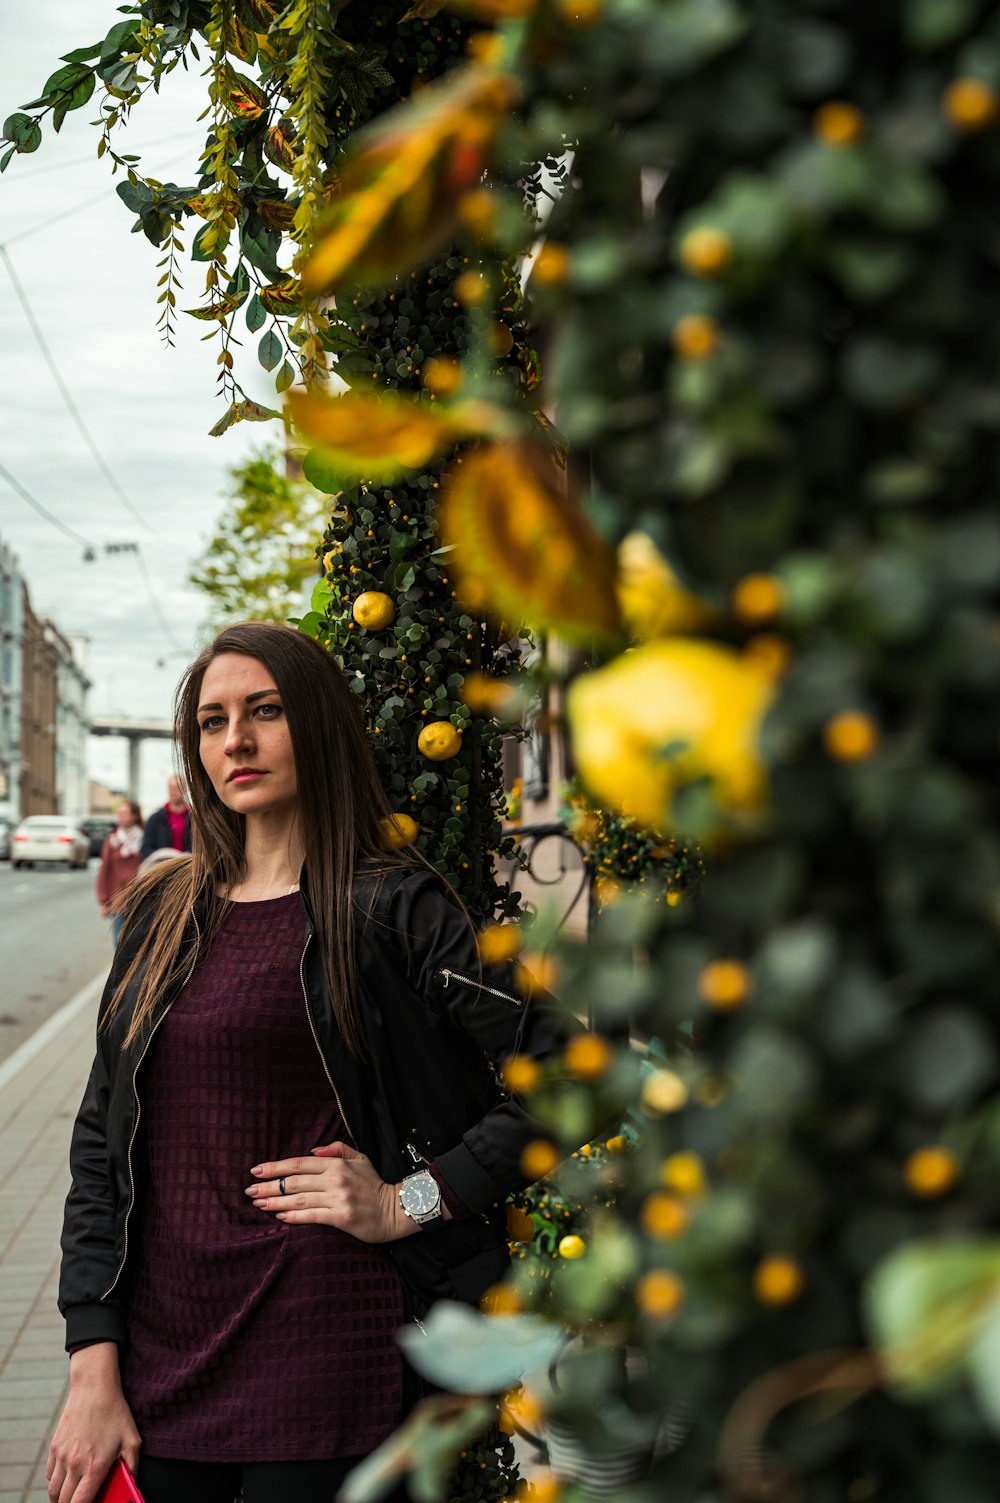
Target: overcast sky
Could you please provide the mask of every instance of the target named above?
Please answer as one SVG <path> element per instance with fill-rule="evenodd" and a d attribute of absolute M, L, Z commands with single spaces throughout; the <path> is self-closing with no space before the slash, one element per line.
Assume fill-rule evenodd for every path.
<path fill-rule="evenodd" d="M 132 217 L 118 199 L 108 160 L 96 160 L 99 88 L 86 107 L 68 115 L 58 137 L 47 118 L 39 151 L 15 157 L 0 181 L 0 235 L 62 376 L 116 479 L 155 533 L 134 520 L 105 481 L 63 403 L 0 261 L 0 463 L 48 510 L 93 544 L 139 541 L 162 608 L 182 652 L 177 653 L 155 618 L 136 561 L 127 555 L 83 563 L 81 548 L 33 511 L 0 477 L 0 537 L 17 554 L 36 612 L 49 617 L 65 632 L 89 636 L 90 710 L 167 716 L 178 674 L 198 644 L 205 615 L 203 597 L 184 583 L 186 574 L 221 511 L 228 468 L 277 431 L 278 425 L 239 425 L 217 440 L 206 434 L 223 409 L 215 396 L 217 343 L 200 343 L 206 326 L 180 314 L 176 349 L 164 349 L 155 330 L 158 252 L 142 234 L 130 235 Z M 3 47 L 0 51 L 0 120 L 39 94 L 62 53 L 99 40 L 120 17 L 114 4 L 91 0 L 33 0 L 30 6 L 5 6 Z M 178 69 L 137 107 L 117 149 L 141 153 L 144 169 L 162 181 L 190 182 L 205 128 L 195 122 L 204 105 L 204 79 Z M 91 776 L 124 787 L 127 749 L 117 740 L 91 738 Z M 141 799 L 151 807 L 161 800 L 170 757 L 167 742 L 145 742 Z M 274 405 L 273 387 L 257 365 L 250 336 L 235 372 L 250 395 Z M 203 268 L 185 264 L 180 307 L 202 303 Z"/>

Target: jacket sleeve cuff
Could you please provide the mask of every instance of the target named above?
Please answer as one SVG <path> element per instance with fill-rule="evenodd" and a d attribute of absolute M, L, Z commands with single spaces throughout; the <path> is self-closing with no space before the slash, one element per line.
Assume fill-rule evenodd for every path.
<path fill-rule="evenodd" d="M 497 1208 L 506 1201 L 508 1191 L 496 1185 L 463 1142 L 455 1147 L 443 1153 L 436 1155 L 435 1164 L 451 1191 L 470 1212 L 481 1215 Z"/>
<path fill-rule="evenodd" d="M 466 1219 L 472 1214 L 464 1202 L 455 1192 L 446 1180 L 437 1163 L 430 1163 L 428 1171 L 438 1185 L 441 1192 L 441 1198 L 453 1219 Z"/>
<path fill-rule="evenodd" d="M 66 1309 L 66 1350 L 100 1341 L 113 1341 L 120 1345 L 125 1341 L 125 1318 L 123 1310 L 115 1306 L 99 1303 L 73 1305 Z"/>

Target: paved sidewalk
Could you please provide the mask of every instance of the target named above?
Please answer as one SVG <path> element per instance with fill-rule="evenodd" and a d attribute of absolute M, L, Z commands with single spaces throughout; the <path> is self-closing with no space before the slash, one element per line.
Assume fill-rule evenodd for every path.
<path fill-rule="evenodd" d="M 63 1346 L 63 1324 L 56 1307 L 62 1208 L 69 1181 L 68 1151 L 71 1128 L 91 1063 L 97 1007 L 104 981 L 103 974 L 86 987 L 0 1067 L 0 1503 L 48 1503 L 44 1471 L 49 1442 L 64 1401 L 69 1365 Z"/>

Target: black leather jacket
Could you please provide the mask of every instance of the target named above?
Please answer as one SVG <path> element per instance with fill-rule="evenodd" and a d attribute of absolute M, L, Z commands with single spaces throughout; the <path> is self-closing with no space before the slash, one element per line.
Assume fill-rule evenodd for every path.
<path fill-rule="evenodd" d="M 518 1164 L 523 1146 L 544 1131 L 497 1083 L 496 1066 L 516 1051 L 539 1057 L 555 1052 L 579 1025 L 547 995 L 527 996 L 515 985 L 510 967 L 482 968 L 468 923 L 431 872 L 397 869 L 383 879 L 366 876 L 358 882 L 359 928 L 357 975 L 369 1054 L 360 1062 L 347 1051 L 336 1027 L 303 877 L 306 934 L 301 965 L 304 999 L 314 1037 L 351 1139 L 387 1182 L 397 1182 L 415 1169 L 417 1155 L 433 1162 L 473 1215 L 427 1226 L 390 1246 L 415 1316 L 440 1296 L 473 1302 L 506 1271 L 505 1197 L 526 1183 Z M 70 1155 L 72 1182 L 65 1209 L 59 1303 L 67 1323 L 67 1346 L 94 1339 L 124 1340 L 138 1203 L 144 1190 L 136 1141 L 140 1129 L 143 1062 L 157 1029 L 191 972 L 182 967 L 180 979 L 164 993 L 142 1038 L 126 1049 L 122 1046 L 131 1013 L 127 997 L 108 1028 L 99 1030 L 96 1056 L 75 1126 Z M 101 1018 L 144 928 L 139 916 L 126 930 L 102 999 Z M 193 957 L 197 916 L 184 951 Z"/>

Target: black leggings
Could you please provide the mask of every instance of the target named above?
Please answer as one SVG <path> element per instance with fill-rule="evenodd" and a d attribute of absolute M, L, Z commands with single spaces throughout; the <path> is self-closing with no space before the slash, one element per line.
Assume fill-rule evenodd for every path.
<path fill-rule="evenodd" d="M 244 1503 L 332 1503 L 346 1476 L 362 1458 L 343 1458 L 326 1461 L 259 1463 L 210 1463 L 165 1459 L 141 1455 L 136 1481 L 146 1503 L 233 1503 L 241 1496 Z"/>

